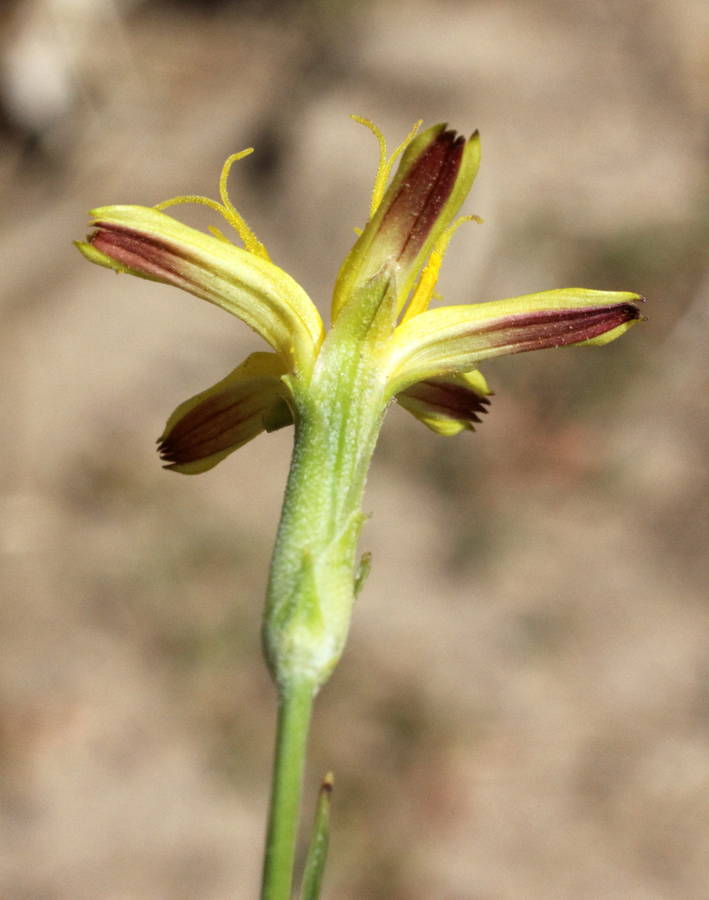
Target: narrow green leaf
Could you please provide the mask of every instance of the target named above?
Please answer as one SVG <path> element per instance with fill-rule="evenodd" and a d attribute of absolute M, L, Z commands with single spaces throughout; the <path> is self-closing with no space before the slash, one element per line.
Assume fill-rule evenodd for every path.
<path fill-rule="evenodd" d="M 306 862 L 301 891 L 301 900 L 318 900 L 320 893 L 329 844 L 329 828 L 330 800 L 334 782 L 333 773 L 329 773 L 324 777 L 319 793 L 310 845 Z"/>

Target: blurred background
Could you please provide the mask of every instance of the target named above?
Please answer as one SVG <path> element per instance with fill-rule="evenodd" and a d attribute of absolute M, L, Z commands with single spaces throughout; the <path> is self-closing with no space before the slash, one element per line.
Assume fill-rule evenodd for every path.
<path fill-rule="evenodd" d="M 446 303 L 484 301 L 566 285 L 641 292 L 649 321 L 610 346 L 522 355 L 482 367 L 496 397 L 477 434 L 438 438 L 397 407 L 389 413 L 368 482 L 362 549 L 373 552 L 373 572 L 357 605 L 348 650 L 315 708 L 305 815 L 309 820 L 320 776 L 335 770 L 334 831 L 324 897 L 342 900 L 704 900 L 709 882 L 709 562 L 707 551 L 709 416 L 709 4 L 704 0 L 325 0 L 191 2 L 172 0 L 5 0 L 0 9 L 0 467 L 0 897 L 7 900 L 237 900 L 257 897 L 273 740 L 275 695 L 260 657 L 260 620 L 268 563 L 293 437 L 289 430 L 261 437 L 206 475 L 190 479 L 162 471 L 153 443 L 175 405 L 222 377 L 261 343 L 244 325 L 186 294 L 88 265 L 70 245 L 86 233 L 89 208 L 114 203 L 152 204 L 184 192 L 216 196 L 221 164 L 228 154 L 253 145 L 257 152 L 234 167 L 230 195 L 275 260 L 301 283 L 327 315 L 333 278 L 367 215 L 379 148 L 350 112 L 374 119 L 394 148 L 418 118 L 482 132 L 483 164 L 465 211 L 485 219 L 456 233 L 439 286 Z M 204 209 L 182 207 L 175 215 L 200 228 L 219 223 Z"/>

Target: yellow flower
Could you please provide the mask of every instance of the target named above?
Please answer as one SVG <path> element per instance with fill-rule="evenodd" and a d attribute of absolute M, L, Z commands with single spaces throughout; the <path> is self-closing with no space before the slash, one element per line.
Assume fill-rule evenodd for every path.
<path fill-rule="evenodd" d="M 455 218 L 474 181 L 481 155 L 477 132 L 468 140 L 439 124 L 417 135 L 418 125 L 389 159 L 381 132 L 360 118 L 378 137 L 381 153 L 369 220 L 339 271 L 332 300 L 332 326 L 327 334 L 314 304 L 299 285 L 277 266 L 230 202 L 225 185 L 231 164 L 245 153 L 228 158 L 220 180 L 221 203 L 201 197 L 180 197 L 155 207 L 113 206 L 93 210 L 93 233 L 77 246 L 89 260 L 118 271 L 177 286 L 228 311 L 262 335 L 272 350 L 252 354 L 220 382 L 180 405 L 169 419 L 158 446 L 167 467 L 188 474 L 205 471 L 264 430 L 295 424 L 293 455 L 270 568 L 263 625 L 263 647 L 279 696 L 276 758 L 262 892 L 264 900 L 290 898 L 308 724 L 313 700 L 343 653 L 355 599 L 370 568 L 367 553 L 356 563 L 359 533 L 365 520 L 361 505 L 368 468 L 388 403 L 395 399 L 428 427 L 446 436 L 471 427 L 487 409 L 489 390 L 477 367 L 480 361 L 500 355 L 572 344 L 602 344 L 618 336 L 640 317 L 637 295 L 572 289 L 553 291 L 489 303 L 429 309 L 446 247 L 459 224 L 474 217 Z M 236 229 L 244 248 L 235 246 L 214 228 L 207 235 L 177 222 L 162 210 L 180 202 L 198 202 L 217 210 Z M 327 837 L 327 805 L 319 809 L 313 846 L 306 869 L 305 893 L 318 891 Z M 388 185 L 393 163 L 401 159 Z"/>
<path fill-rule="evenodd" d="M 383 137 L 371 122 L 354 117 L 372 130 L 380 142 L 381 157 L 368 222 L 345 261 L 336 280 L 332 304 L 332 328 L 327 337 L 318 310 L 302 288 L 275 264 L 228 199 L 226 183 L 231 164 L 250 150 L 227 159 L 220 182 L 221 203 L 201 197 L 179 197 L 153 208 L 134 206 L 103 207 L 92 211 L 94 232 L 77 246 L 89 260 L 110 268 L 179 287 L 232 313 L 261 335 L 274 351 L 253 354 L 221 382 L 180 405 L 169 419 L 158 448 L 168 467 L 190 475 L 210 468 L 263 430 L 270 431 L 296 421 L 301 413 L 296 393 L 331 384 L 345 346 L 358 345 L 368 366 L 352 370 L 352 380 L 339 375 L 332 389 L 345 395 L 354 389 L 356 380 L 371 387 L 370 401 L 383 409 L 393 398 L 431 429 L 446 436 L 473 426 L 487 406 L 488 386 L 476 367 L 482 360 L 505 354 L 575 344 L 602 344 L 614 339 L 640 318 L 637 295 L 576 289 L 556 290 L 495 302 L 429 309 L 445 250 L 458 225 L 477 216 L 455 219 L 477 173 L 481 151 L 477 132 L 467 141 L 441 124 L 417 134 L 418 125 L 388 160 Z M 182 224 L 161 210 L 181 202 L 198 202 L 218 210 L 241 236 L 243 250 L 214 229 L 208 235 Z M 394 161 L 401 155 L 397 171 L 386 186 Z"/>

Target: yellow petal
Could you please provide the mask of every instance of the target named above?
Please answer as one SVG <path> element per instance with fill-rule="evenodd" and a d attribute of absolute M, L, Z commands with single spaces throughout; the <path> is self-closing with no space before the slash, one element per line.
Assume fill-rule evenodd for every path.
<path fill-rule="evenodd" d="M 322 321 L 313 303 L 300 286 L 284 271 L 269 261 L 220 239 L 193 229 L 154 209 L 135 206 L 112 206 L 92 211 L 94 231 L 87 242 L 77 246 L 88 259 L 101 265 L 156 281 L 175 285 L 232 313 L 261 335 L 281 356 L 288 365 L 309 377 L 319 347 L 324 337 Z"/>
<path fill-rule="evenodd" d="M 479 371 L 455 375 L 441 376 L 413 384 L 397 395 L 397 402 L 433 431 L 444 436 L 454 435 L 465 429 L 475 431 L 473 423 L 481 422 L 480 415 L 488 411 L 490 391 L 484 378 Z"/>
<path fill-rule="evenodd" d="M 643 299 L 636 294 L 570 289 L 544 292 L 496 302 L 429 310 L 405 322 L 396 329 L 390 347 L 388 396 L 393 396 L 411 384 L 437 376 L 472 371 L 481 360 L 497 356 L 572 344 L 603 344 L 619 336 L 642 315 L 634 302 Z"/>
<path fill-rule="evenodd" d="M 207 471 L 231 453 L 265 430 L 271 431 L 293 422 L 285 398 L 289 391 L 281 379 L 287 372 L 282 360 L 274 353 L 259 352 L 252 354 L 223 380 L 180 405 L 170 417 L 159 440 L 159 453 L 169 468 L 187 475 Z"/>
<path fill-rule="evenodd" d="M 394 268 L 399 312 L 403 306 L 424 263 L 439 238 L 447 229 L 469 191 L 478 169 L 480 158 L 479 138 L 477 132 L 467 141 L 442 125 L 435 125 L 416 137 L 408 144 L 395 175 L 376 211 L 348 255 L 338 275 L 333 296 L 332 317 L 334 323 L 341 311 L 368 281 L 384 269 Z"/>

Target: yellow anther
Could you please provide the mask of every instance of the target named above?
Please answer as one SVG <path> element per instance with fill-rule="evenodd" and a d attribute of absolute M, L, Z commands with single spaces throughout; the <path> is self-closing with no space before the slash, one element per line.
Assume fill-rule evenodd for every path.
<path fill-rule="evenodd" d="M 438 240 L 421 274 L 414 290 L 410 301 L 401 320 L 401 324 L 426 310 L 434 296 L 440 297 L 434 292 L 445 253 L 452 236 L 460 225 L 468 221 L 475 221 L 481 224 L 483 220 L 478 216 L 474 215 L 462 216 L 449 226 Z"/>
<path fill-rule="evenodd" d="M 371 201 L 370 218 L 373 217 L 384 195 L 391 170 L 394 162 L 413 139 L 423 120 L 418 120 L 407 137 L 395 151 L 387 161 L 385 140 L 380 130 L 368 119 L 355 115 L 351 115 L 352 119 L 370 129 L 380 143 L 380 159 Z"/>
<path fill-rule="evenodd" d="M 154 207 L 161 211 L 171 206 L 186 203 L 195 203 L 204 205 L 216 211 L 225 218 L 230 225 L 236 230 L 243 242 L 246 250 L 267 260 L 271 259 L 265 248 L 260 242 L 230 201 L 227 190 L 227 181 L 231 167 L 235 161 L 243 158 L 253 152 L 253 147 L 232 155 L 227 159 L 223 167 L 220 178 L 220 195 L 222 200 L 221 204 L 209 198 L 193 195 L 180 196 L 161 202 Z M 210 226 L 209 231 L 218 238 L 228 242 L 227 238 L 217 229 Z"/>

